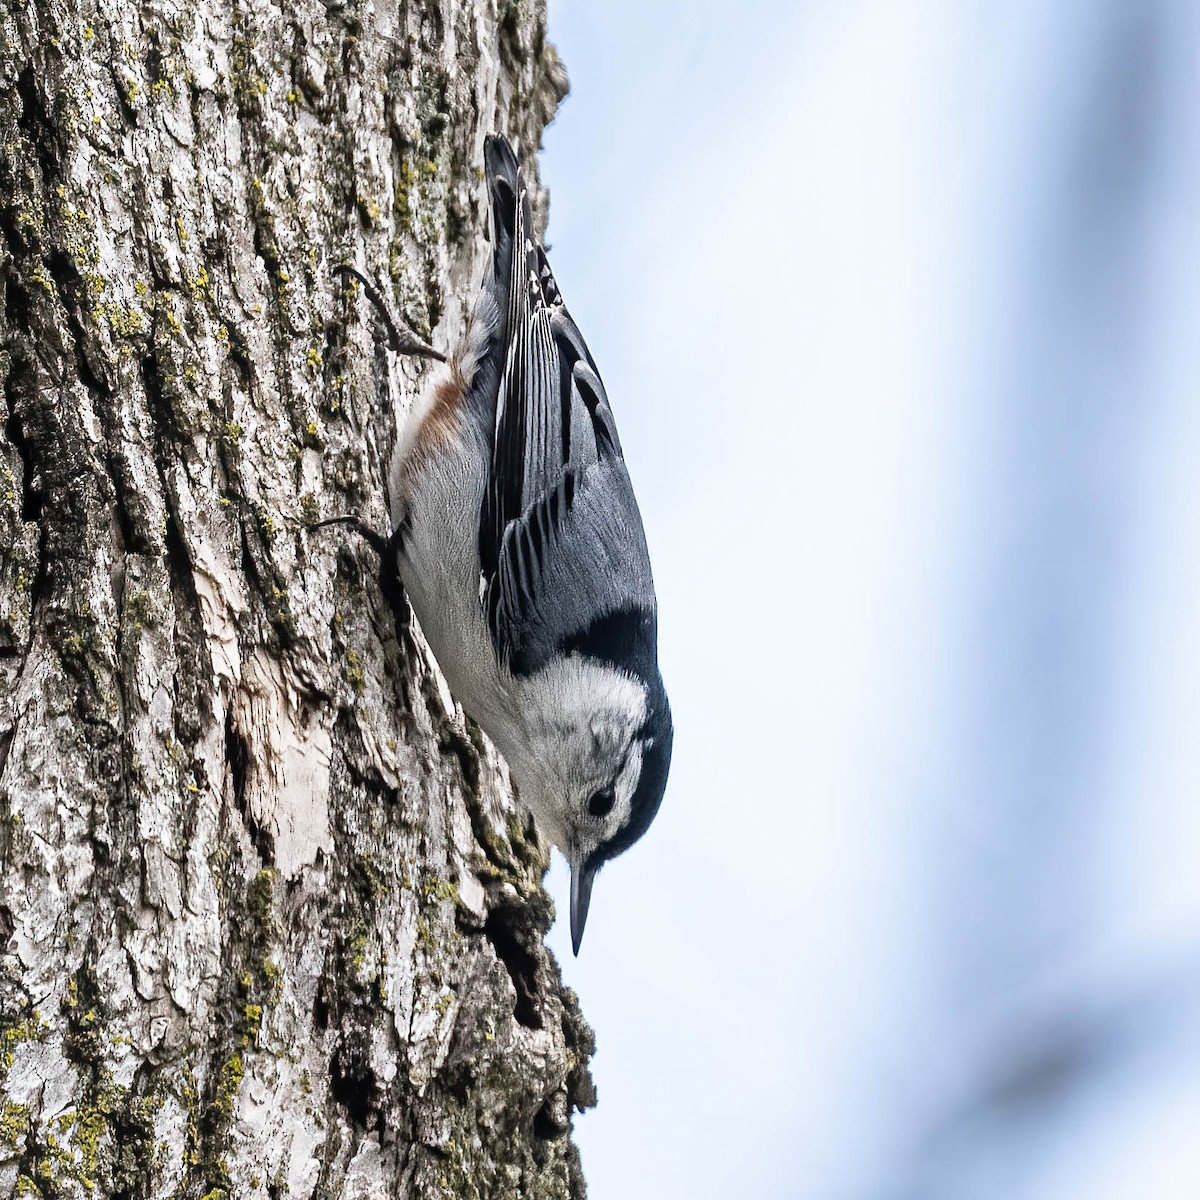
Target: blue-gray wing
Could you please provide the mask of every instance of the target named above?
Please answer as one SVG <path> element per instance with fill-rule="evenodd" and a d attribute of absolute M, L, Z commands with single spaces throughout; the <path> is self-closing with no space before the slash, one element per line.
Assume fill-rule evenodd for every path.
<path fill-rule="evenodd" d="M 543 250 L 533 235 L 528 195 L 512 149 L 504 139 L 491 138 L 486 148 L 495 242 L 494 281 L 504 364 L 496 398 L 490 479 L 481 514 L 480 553 L 486 614 L 497 650 L 516 674 L 534 672 L 565 645 L 611 658 L 621 655 L 654 663 L 656 637 L 654 592 L 644 534 L 605 390 L 581 334 L 565 307 Z"/>
<path fill-rule="evenodd" d="M 643 529 L 624 464 L 617 458 L 564 472 L 554 489 L 540 497 L 521 518 L 508 524 L 500 553 L 498 571 L 484 598 L 495 644 L 514 674 L 529 675 L 560 654 L 578 651 L 624 667 L 645 680 L 656 676 L 656 610 L 654 589 Z"/>

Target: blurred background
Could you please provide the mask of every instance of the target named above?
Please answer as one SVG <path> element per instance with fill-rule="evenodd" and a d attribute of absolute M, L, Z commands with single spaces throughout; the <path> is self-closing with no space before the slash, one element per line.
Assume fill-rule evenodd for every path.
<path fill-rule="evenodd" d="M 581 958 L 569 954 L 566 871 L 556 863 L 554 946 L 598 1031 L 599 1108 L 577 1123 L 592 1200 L 792 1200 L 1196 1200 L 1200 1181 L 1200 7 L 1187 0 L 967 0 L 707 3 L 551 0 L 550 28 L 574 87 L 545 143 L 553 267 L 604 375 L 644 513 L 661 600 L 661 660 L 677 719 L 675 763 L 662 815 L 645 840 L 600 876 Z"/>

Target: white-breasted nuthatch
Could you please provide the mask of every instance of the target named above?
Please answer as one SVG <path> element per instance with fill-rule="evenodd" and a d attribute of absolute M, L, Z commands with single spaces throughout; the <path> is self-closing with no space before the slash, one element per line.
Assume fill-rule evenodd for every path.
<path fill-rule="evenodd" d="M 500 750 L 540 831 L 567 856 L 571 870 L 572 949 L 578 954 L 596 872 L 643 835 L 660 807 L 672 753 L 673 723 L 657 660 L 657 607 L 644 531 L 605 391 L 587 346 L 566 309 L 533 228 L 529 199 L 516 156 L 506 138 L 488 137 L 484 159 L 492 213 L 493 263 L 448 374 L 421 396 L 403 435 L 391 487 L 399 524 L 388 544 L 410 604 L 454 695 Z"/>

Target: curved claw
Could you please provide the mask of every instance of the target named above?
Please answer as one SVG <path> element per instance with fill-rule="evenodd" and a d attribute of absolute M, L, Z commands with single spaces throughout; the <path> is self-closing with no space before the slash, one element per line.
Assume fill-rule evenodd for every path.
<path fill-rule="evenodd" d="M 335 276 L 351 275 L 361 284 L 368 299 L 380 314 L 388 333 L 388 344 L 393 353 L 430 358 L 440 362 L 446 362 L 446 356 L 420 339 L 408 329 L 397 326 L 378 287 L 358 270 L 347 264 L 339 264 L 332 269 Z"/>
<path fill-rule="evenodd" d="M 357 515 L 345 515 L 326 519 L 308 524 L 307 528 L 311 531 L 331 526 L 338 525 L 346 526 L 363 537 L 382 558 L 387 552 L 389 540 L 369 527 Z"/>

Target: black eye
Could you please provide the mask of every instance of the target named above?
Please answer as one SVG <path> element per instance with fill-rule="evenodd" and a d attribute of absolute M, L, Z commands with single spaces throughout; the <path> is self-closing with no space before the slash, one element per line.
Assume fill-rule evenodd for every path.
<path fill-rule="evenodd" d="M 614 789 L 610 787 L 596 792 L 588 799 L 587 806 L 589 814 L 594 817 L 601 818 L 611 812 L 615 802 Z"/>

